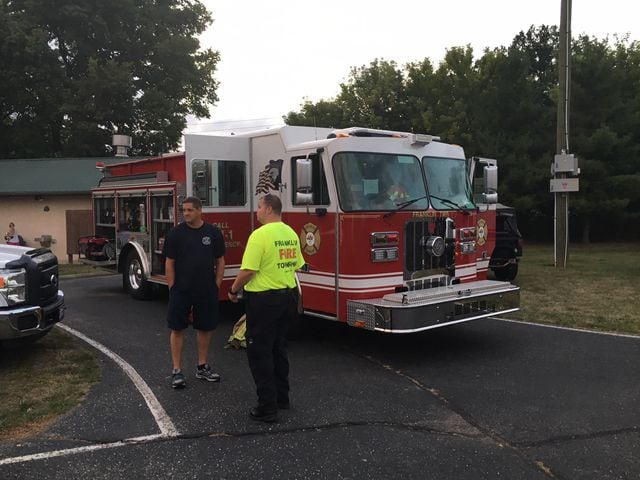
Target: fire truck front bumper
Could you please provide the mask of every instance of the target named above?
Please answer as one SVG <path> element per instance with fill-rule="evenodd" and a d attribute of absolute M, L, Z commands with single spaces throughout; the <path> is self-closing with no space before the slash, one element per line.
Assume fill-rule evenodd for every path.
<path fill-rule="evenodd" d="M 484 280 L 475 282 L 446 286 L 422 290 L 389 294 L 381 298 L 363 300 L 347 301 L 347 323 L 352 326 L 373 330 L 392 333 L 411 333 L 518 311 L 520 304 L 520 288 L 507 282 Z"/>

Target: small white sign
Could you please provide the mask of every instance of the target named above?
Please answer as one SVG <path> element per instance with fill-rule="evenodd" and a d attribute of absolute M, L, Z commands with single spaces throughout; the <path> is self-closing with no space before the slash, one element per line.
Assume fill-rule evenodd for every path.
<path fill-rule="evenodd" d="M 579 191 L 579 178 L 562 178 L 558 179 L 550 179 L 550 192 L 553 193 L 571 192 L 575 192 Z"/>

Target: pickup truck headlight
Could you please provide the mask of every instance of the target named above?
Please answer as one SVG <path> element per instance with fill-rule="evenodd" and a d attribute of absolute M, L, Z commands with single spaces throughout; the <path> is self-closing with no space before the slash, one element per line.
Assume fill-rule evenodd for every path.
<path fill-rule="evenodd" d="M 0 269 L 0 307 L 12 306 L 26 301 L 26 292 L 25 283 L 26 273 L 25 269 Z"/>

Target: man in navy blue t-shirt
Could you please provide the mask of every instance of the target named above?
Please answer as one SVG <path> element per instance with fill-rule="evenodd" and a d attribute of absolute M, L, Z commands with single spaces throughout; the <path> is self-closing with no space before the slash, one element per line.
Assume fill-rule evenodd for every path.
<path fill-rule="evenodd" d="M 193 325 L 197 332 L 198 364 L 195 377 L 212 382 L 220 381 L 220 376 L 211 370 L 208 361 L 209 347 L 213 331 L 217 325 L 219 315 L 218 306 L 218 291 L 223 280 L 225 264 L 224 257 L 225 245 L 222 233 L 219 228 L 203 221 L 201 201 L 195 197 L 188 197 L 183 203 L 183 213 L 185 221 L 172 228 L 166 236 L 164 247 L 166 277 L 170 293 L 167 320 L 170 331 L 170 343 L 173 366 L 172 381 L 172 388 L 182 388 L 187 384 L 181 369 L 181 359 L 184 340 L 184 332 L 188 325 L 190 311 L 193 317 Z"/>

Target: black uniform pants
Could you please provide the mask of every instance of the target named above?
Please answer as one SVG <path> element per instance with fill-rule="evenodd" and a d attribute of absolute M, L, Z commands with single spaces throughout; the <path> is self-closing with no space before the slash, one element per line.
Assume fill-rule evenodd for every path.
<path fill-rule="evenodd" d="M 275 411 L 278 403 L 289 403 L 289 383 L 288 379 L 289 367 L 286 336 L 290 325 L 292 312 L 295 307 L 295 295 L 290 291 L 275 291 L 273 292 L 247 293 L 246 324 L 247 328 L 246 333 L 248 362 L 255 382 L 258 399 L 258 406 L 265 411 Z"/>

